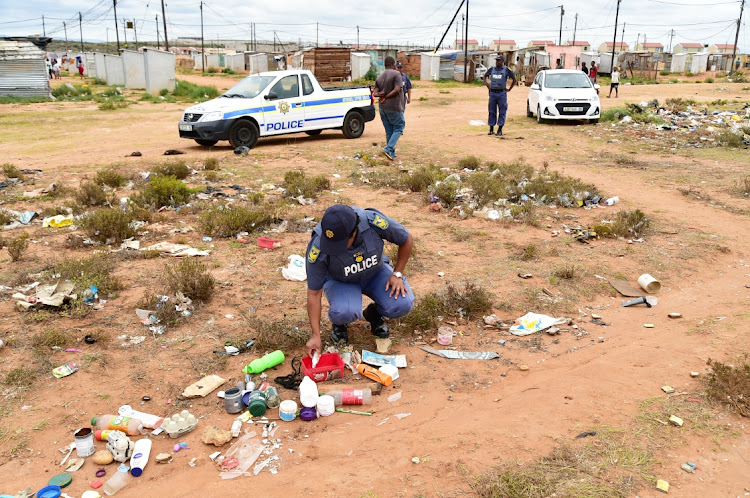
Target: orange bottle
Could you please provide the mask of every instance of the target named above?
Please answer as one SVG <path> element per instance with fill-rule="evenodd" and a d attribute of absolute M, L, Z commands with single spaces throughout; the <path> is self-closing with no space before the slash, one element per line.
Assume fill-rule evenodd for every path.
<path fill-rule="evenodd" d="M 106 430 L 117 430 L 129 435 L 140 435 L 143 428 L 142 421 L 118 415 L 105 415 L 98 417 L 93 417 L 90 424 L 97 429 Z"/>
<path fill-rule="evenodd" d="M 371 366 L 359 363 L 355 365 L 358 372 L 362 375 L 382 384 L 387 387 L 393 384 L 393 378 L 389 375 Z"/>

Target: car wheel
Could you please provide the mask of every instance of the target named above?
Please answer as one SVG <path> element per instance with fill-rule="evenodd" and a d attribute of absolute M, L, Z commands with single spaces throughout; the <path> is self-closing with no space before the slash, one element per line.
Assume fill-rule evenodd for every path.
<path fill-rule="evenodd" d="M 590 122 L 592 124 L 598 124 L 599 122 L 599 118 L 594 118 L 596 119 L 591 119 Z"/>
<path fill-rule="evenodd" d="M 530 105 L 528 99 L 527 102 L 527 108 L 526 113 L 527 117 L 533 117 L 533 113 L 530 109 Z"/>
<path fill-rule="evenodd" d="M 310 136 L 316 136 L 321 134 L 323 130 L 319 130 L 321 129 L 317 130 L 313 130 L 305 131 L 306 134 Z"/>
<path fill-rule="evenodd" d="M 346 137 L 351 139 L 354 138 L 359 138 L 363 134 L 365 125 L 364 119 L 361 114 L 355 111 L 350 111 L 346 116 L 343 125 L 343 132 Z"/>
<path fill-rule="evenodd" d="M 545 122 L 545 120 L 542 116 L 542 113 L 539 105 L 537 108 L 537 123 L 541 124 Z"/>
<path fill-rule="evenodd" d="M 259 131 L 257 125 L 251 121 L 244 119 L 239 119 L 230 127 L 229 140 L 232 146 L 236 148 L 242 146 L 250 148 L 255 146 L 259 138 Z"/>
<path fill-rule="evenodd" d="M 215 145 L 218 141 L 216 140 L 199 139 L 195 139 L 195 142 L 202 146 L 210 147 Z"/>

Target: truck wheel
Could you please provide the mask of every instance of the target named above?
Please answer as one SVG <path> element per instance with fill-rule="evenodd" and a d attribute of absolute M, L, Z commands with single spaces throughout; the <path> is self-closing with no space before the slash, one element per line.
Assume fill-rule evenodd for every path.
<path fill-rule="evenodd" d="M 316 136 L 321 134 L 322 132 L 323 131 L 319 129 L 317 130 L 313 130 L 305 131 L 306 134 L 310 136 Z"/>
<path fill-rule="evenodd" d="M 361 114 L 355 111 L 351 111 L 346 116 L 343 125 L 343 132 L 346 137 L 351 139 L 360 137 L 364 131 L 365 123 Z"/>
<path fill-rule="evenodd" d="M 195 139 L 195 142 L 202 146 L 210 147 L 215 145 L 218 141 L 216 140 L 199 139 Z"/>
<path fill-rule="evenodd" d="M 229 134 L 229 140 L 232 146 L 236 148 L 242 146 L 250 148 L 255 146 L 259 138 L 259 131 L 257 125 L 251 121 L 244 119 L 239 119 L 231 126 Z"/>

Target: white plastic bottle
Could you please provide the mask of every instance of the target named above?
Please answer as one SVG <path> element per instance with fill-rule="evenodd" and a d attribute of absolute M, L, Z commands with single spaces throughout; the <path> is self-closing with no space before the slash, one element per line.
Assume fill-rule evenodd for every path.
<path fill-rule="evenodd" d="M 152 445 L 152 441 L 148 437 L 135 442 L 132 456 L 130 462 L 131 471 L 130 472 L 132 476 L 139 477 L 142 473 L 144 468 L 148 462 Z"/>
<path fill-rule="evenodd" d="M 311 408 L 316 406 L 319 397 L 317 384 L 309 377 L 305 376 L 299 386 L 300 398 L 301 404 L 305 407 Z"/>

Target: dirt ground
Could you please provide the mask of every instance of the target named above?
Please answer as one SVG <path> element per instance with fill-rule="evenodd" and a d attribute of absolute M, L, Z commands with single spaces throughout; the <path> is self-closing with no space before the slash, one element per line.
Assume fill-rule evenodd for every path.
<path fill-rule="evenodd" d="M 196 430 L 178 440 L 189 443 L 168 465 L 155 464 L 154 454 L 170 451 L 175 441 L 163 435 L 154 437 L 151 463 L 118 496 L 236 496 L 250 488 L 258 496 L 455 496 L 473 493 L 477 477 L 511 461 L 520 470 L 564 443 L 577 450 L 598 445 L 597 436 L 575 440 L 581 431 L 618 431 L 644 442 L 653 461 L 648 474 L 633 481 L 626 495 L 659 496 L 654 479 L 668 480 L 675 496 L 743 496 L 750 490 L 750 431 L 746 420 L 705 399 L 703 382 L 709 357 L 729 364 L 750 350 L 748 311 L 750 292 L 750 199 L 736 192 L 750 165 L 747 149 L 667 147 L 658 153 L 647 147 L 647 139 L 627 134 L 623 127 L 574 123 L 540 124 L 525 116 L 526 87 L 511 91 L 504 137 L 488 137 L 484 126 L 470 126 L 469 120 L 487 120 L 485 90 L 416 81 L 405 132 L 397 148 L 399 165 L 406 170 L 429 163 L 459 171 L 457 160 L 468 155 L 502 163 L 521 158 L 537 169 L 546 168 L 597 186 L 601 195 L 620 197 L 618 205 L 601 209 L 538 207 L 539 226 L 456 216 L 449 211 L 431 212 L 423 194 L 363 184 L 361 172 L 391 167 L 379 154 L 385 136 L 379 120 L 368 123 L 363 137 L 348 141 L 340 131 L 329 130 L 316 137 L 297 134 L 261 140 L 247 157 L 237 157 L 226 142 L 209 149 L 179 138 L 176 125 L 186 104 L 140 102 L 125 109 L 101 112 L 93 102 L 1 105 L 0 157 L 22 169 L 40 169 L 34 185 L 4 192 L 3 208 L 37 210 L 61 204 L 60 199 L 22 200 L 15 194 L 57 181 L 73 187 L 109 164 L 126 173 L 146 171 L 163 160 L 167 148 L 185 151 L 179 158 L 200 172 L 187 179 L 192 186 L 280 185 L 287 170 L 326 175 L 333 184 L 313 205 L 291 208 L 288 218 L 318 217 L 335 201 L 377 208 L 403 223 L 415 237 L 415 256 L 406 274 L 417 299 L 450 283 L 476 282 L 492 293 L 495 313 L 508 323 L 530 311 L 572 318 L 575 324 L 556 337 L 540 334 L 519 338 L 475 320 L 455 320 L 457 349 L 498 351 L 500 359 L 485 361 L 446 360 L 423 352 L 419 343 L 434 345 L 435 331 L 394 333 L 392 352 L 406 355 L 408 363 L 393 387 L 373 399 L 372 417 L 339 413 L 313 422 L 280 423 L 277 471 L 223 482 L 208 455 L 217 450 L 200 442 L 205 426 L 230 427 L 233 419 L 216 395 L 181 401 L 181 390 L 207 373 L 223 376 L 230 386 L 242 378 L 241 367 L 266 352 L 257 350 L 222 360 L 212 353 L 228 340 L 256 337 L 252 319 L 295 322 L 306 332 L 305 284 L 283 280 L 279 269 L 290 254 L 304 254 L 309 233 L 281 233 L 282 248 L 271 251 L 221 238 L 204 243 L 191 210 L 165 210 L 144 228 L 143 244 L 167 240 L 213 250 L 205 260 L 217 283 L 214 297 L 178 326 L 155 338 L 135 316 L 136 302 L 157 287 L 164 267 L 174 258 L 119 260 L 114 272 L 125 286 L 102 307 L 80 317 L 17 311 L 8 291 L 0 302 L 1 376 L 20 366 L 33 365 L 30 339 L 50 328 L 68 332 L 78 353 L 49 350 L 36 380 L 26 387 L 0 384 L 0 493 L 13 494 L 30 485 L 36 491 L 62 470 L 60 451 L 93 416 L 115 412 L 123 403 L 163 417 L 187 408 L 201 419 Z M 9 285 L 22 272 L 39 272 L 55 261 L 91 255 L 93 248 L 69 249 L 64 244 L 70 228 L 52 229 L 34 224 L 2 233 L 6 239 L 28 232 L 32 245 L 21 260 L 13 263 L 5 250 L 0 257 L 0 285 Z M 707 103 L 720 99 L 750 101 L 747 85 L 725 83 L 621 86 L 619 99 L 601 99 L 604 107 L 680 96 Z M 621 210 L 639 208 L 649 216 L 653 226 L 642 242 L 606 238 L 583 245 L 561 230 L 563 224 L 588 226 Z M 657 307 L 620 307 L 623 300 L 602 278 L 625 277 L 632 283 L 644 272 L 663 282 Z M 646 404 L 663 402 L 665 383 L 676 389 L 675 415 L 691 412 L 682 428 L 664 428 L 644 412 Z M 96 465 L 87 461 L 65 492 L 78 497 L 95 479 Z M 52 378 L 48 367 L 76 361 L 81 370 L 63 379 Z M 219 181 L 206 182 L 201 165 L 210 156 L 220 161 Z M 181 76 L 193 82 L 228 88 L 233 78 Z M 288 361 L 269 373 L 269 379 L 292 372 L 289 358 L 305 354 L 300 348 L 286 352 Z M 554 277 L 560 268 L 573 265 L 577 275 L 570 282 Z M 81 339 L 94 330 L 109 338 L 89 346 Z M 539 256 L 526 262 L 518 255 L 533 243 Z M 147 337 L 140 345 L 122 345 L 121 335 Z M 701 469 L 692 475 L 679 468 L 688 459 Z M 190 225 L 196 229 L 180 235 L 169 230 Z M 599 314 L 607 326 L 592 324 L 591 313 Z M 358 153 L 376 158 L 367 165 L 354 156 Z M 351 331 L 371 342 L 362 325 Z M 401 400 L 389 403 L 386 396 L 401 391 Z M 298 398 L 297 393 L 281 389 L 282 398 Z M 534 274 L 528 281 L 517 277 L 518 272 Z M 667 318 L 669 312 L 681 312 L 682 319 Z M 670 135 L 652 140 L 669 144 Z M 117 467 L 107 466 L 107 479 Z"/>

